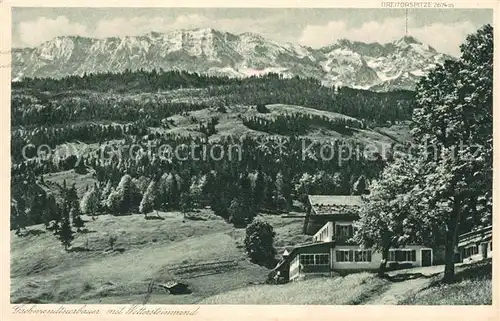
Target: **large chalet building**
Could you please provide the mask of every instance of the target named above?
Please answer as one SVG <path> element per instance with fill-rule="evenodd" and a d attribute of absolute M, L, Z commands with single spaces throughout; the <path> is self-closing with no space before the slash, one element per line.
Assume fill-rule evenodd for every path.
<path fill-rule="evenodd" d="M 373 249 L 364 249 L 350 240 L 354 232 L 353 224 L 358 218 L 358 210 L 362 203 L 362 196 L 314 195 L 309 195 L 303 230 L 303 234 L 312 235 L 312 242 L 285 249 L 282 259 L 269 275 L 275 278 L 281 278 L 283 282 L 293 281 L 316 276 L 331 276 L 336 273 L 379 269 L 383 254 Z M 398 248 L 390 249 L 387 264 L 389 268 L 406 268 L 444 264 L 444 250 L 442 246 L 433 248 L 416 244 Z M 492 226 L 460 235 L 458 241 L 457 262 L 464 262 L 492 257 Z"/>
<path fill-rule="evenodd" d="M 358 218 L 357 211 L 362 202 L 361 196 L 309 195 L 303 230 L 304 234 L 312 235 L 312 243 L 300 245 L 285 251 L 282 260 L 272 272 L 274 276 L 278 275 L 289 281 L 294 281 L 314 276 L 330 276 L 337 272 L 344 272 L 370 270 L 375 270 L 379 268 L 383 255 L 378 251 L 363 248 L 358 244 L 354 244 L 350 240 L 354 232 L 353 224 Z M 429 266 L 434 264 L 434 249 L 421 245 L 410 245 L 403 248 L 391 249 L 389 253 L 389 258 L 387 263 L 389 267 L 397 265 L 406 267 Z"/>

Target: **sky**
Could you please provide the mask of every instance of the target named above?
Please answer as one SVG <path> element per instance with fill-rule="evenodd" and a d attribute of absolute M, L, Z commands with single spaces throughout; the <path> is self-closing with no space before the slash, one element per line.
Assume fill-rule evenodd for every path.
<path fill-rule="evenodd" d="M 404 9 L 298 8 L 289 9 L 279 8 L 154 8 L 18 8 L 12 10 L 13 47 L 33 47 L 59 36 L 75 35 L 99 38 L 115 36 L 133 36 L 142 35 L 152 31 L 165 32 L 177 29 L 206 28 L 213 28 L 237 34 L 245 32 L 254 32 L 276 41 L 290 42 L 317 48 L 334 43 L 338 39 L 344 38 L 355 41 L 387 43 L 401 38 L 405 33 L 406 18 Z M 465 39 L 467 35 L 475 31 L 485 24 L 493 22 L 492 9 L 408 9 L 408 34 L 444 53 L 459 56 L 459 46 Z"/>

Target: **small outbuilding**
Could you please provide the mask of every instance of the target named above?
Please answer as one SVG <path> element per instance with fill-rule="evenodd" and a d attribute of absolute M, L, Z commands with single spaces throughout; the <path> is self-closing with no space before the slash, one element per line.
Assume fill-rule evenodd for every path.
<path fill-rule="evenodd" d="M 171 294 L 188 294 L 192 291 L 188 289 L 188 285 L 187 284 L 175 281 L 169 281 L 169 282 L 162 284 L 158 285 L 161 287 Z"/>

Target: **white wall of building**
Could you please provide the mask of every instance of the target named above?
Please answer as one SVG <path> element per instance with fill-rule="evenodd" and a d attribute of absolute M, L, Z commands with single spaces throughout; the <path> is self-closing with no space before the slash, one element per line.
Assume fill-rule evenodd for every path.
<path fill-rule="evenodd" d="M 371 262 L 338 262 L 336 250 L 362 250 L 359 246 L 353 245 L 339 245 L 334 247 L 331 251 L 332 268 L 335 270 L 371 270 L 378 269 L 380 265 L 382 258 L 382 252 L 372 250 L 371 255 Z M 422 266 L 422 249 L 428 249 L 432 251 L 431 249 L 423 246 L 413 245 L 409 245 L 401 249 L 415 250 L 415 262 L 398 262 L 401 263 L 410 263 L 414 266 Z M 388 264 L 392 262 L 394 261 L 388 261 Z"/>

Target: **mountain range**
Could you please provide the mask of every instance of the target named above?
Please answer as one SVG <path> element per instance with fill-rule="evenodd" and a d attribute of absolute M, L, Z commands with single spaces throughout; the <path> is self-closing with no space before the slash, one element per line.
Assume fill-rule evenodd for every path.
<path fill-rule="evenodd" d="M 246 77 L 273 72 L 281 74 L 285 77 L 312 77 L 319 80 L 326 86 L 344 86 L 382 91 L 401 89 L 414 89 L 416 82 L 432 68 L 452 57 L 444 54 L 410 36 L 405 36 L 393 42 L 384 44 L 374 43 L 366 43 L 341 39 L 330 45 L 316 49 L 296 44 L 276 42 L 254 33 L 234 34 L 209 28 L 203 29 L 177 30 L 166 33 L 149 32 L 147 35 L 103 38 L 89 38 L 77 36 L 65 36 L 57 37 L 34 48 L 14 48 L 12 52 L 12 80 L 18 81 L 25 77 L 48 77 L 59 78 L 65 76 L 143 69 L 183 70 L 217 76 Z"/>

